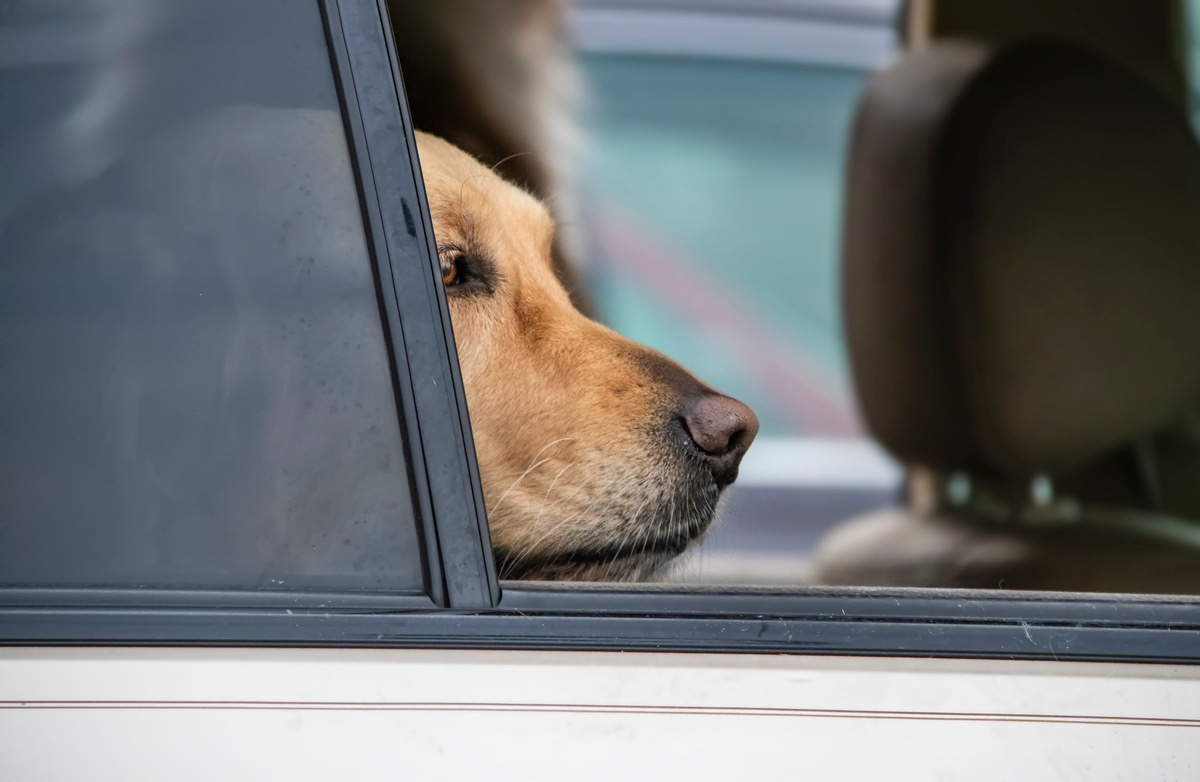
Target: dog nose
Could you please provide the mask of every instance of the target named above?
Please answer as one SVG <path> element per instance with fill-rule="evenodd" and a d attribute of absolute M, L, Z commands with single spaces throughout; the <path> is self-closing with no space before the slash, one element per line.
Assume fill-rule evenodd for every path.
<path fill-rule="evenodd" d="M 732 483 L 736 479 L 740 462 L 758 432 L 759 426 L 758 419 L 750 408 L 734 399 L 716 394 L 704 394 L 685 403 L 682 419 L 683 426 L 697 450 L 701 453 L 717 484 L 722 488 Z"/>

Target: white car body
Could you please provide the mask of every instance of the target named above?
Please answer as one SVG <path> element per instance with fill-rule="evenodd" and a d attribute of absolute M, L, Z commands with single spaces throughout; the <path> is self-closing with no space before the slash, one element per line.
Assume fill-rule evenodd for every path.
<path fill-rule="evenodd" d="M 0 650 L 0 779 L 15 782 L 38 780 L 324 780 L 443 779 L 600 780 L 631 779 L 729 780 L 805 779 L 925 782 L 929 780 L 1190 780 L 1200 767 L 1200 671 L 1193 667 L 1072 663 L 697 654 L 276 649 L 12 648 Z"/>

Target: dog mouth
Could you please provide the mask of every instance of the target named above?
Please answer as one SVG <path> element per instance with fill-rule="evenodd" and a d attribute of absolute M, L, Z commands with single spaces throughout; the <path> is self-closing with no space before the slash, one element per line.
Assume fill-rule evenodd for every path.
<path fill-rule="evenodd" d="M 651 537 L 635 534 L 629 535 L 629 539 L 581 546 L 550 555 L 543 555 L 521 558 L 513 556 L 501 549 L 495 551 L 500 579 L 509 580 L 532 580 L 553 581 L 564 580 L 621 581 L 645 578 L 683 553 L 708 530 L 711 517 L 688 525 L 686 529 Z"/>
<path fill-rule="evenodd" d="M 740 457 L 754 432 L 747 434 L 735 420 L 737 431 L 712 432 L 725 424 L 721 421 L 686 422 L 678 417 L 665 426 L 658 424 L 644 434 L 654 445 L 655 461 L 633 474 L 616 472 L 619 477 L 591 486 L 593 494 L 604 499 L 600 508 L 557 507 L 550 515 L 539 509 L 537 520 L 545 531 L 531 547 L 494 545 L 499 578 L 506 580 L 573 581 L 635 581 L 649 579 L 695 544 L 706 533 L 718 515 L 721 499 L 736 475 Z M 507 523 L 520 525 L 520 520 L 509 516 Z M 709 415 L 716 419 L 723 408 Z"/>

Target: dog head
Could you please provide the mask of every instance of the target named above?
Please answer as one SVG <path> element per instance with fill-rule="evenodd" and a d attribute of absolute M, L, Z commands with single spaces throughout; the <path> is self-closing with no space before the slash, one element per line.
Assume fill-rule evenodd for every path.
<path fill-rule="evenodd" d="M 550 266 L 554 226 L 543 204 L 436 136 L 418 134 L 418 145 L 464 381 L 494 547 L 501 578 L 612 580 L 645 578 L 678 555 L 711 525 L 723 490 L 736 478 L 739 462 L 758 431 L 758 421 L 747 406 L 712 391 L 671 360 L 584 317 L 573 306 Z"/>

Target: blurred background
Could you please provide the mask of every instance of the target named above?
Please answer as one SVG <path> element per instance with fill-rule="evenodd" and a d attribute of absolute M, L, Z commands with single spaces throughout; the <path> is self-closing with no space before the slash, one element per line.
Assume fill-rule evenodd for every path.
<path fill-rule="evenodd" d="M 838 279 L 844 163 L 856 102 L 869 75 L 891 62 L 901 49 L 901 0 L 575 0 L 569 23 L 586 84 L 585 137 L 579 171 L 586 274 L 600 317 L 622 333 L 672 356 L 715 387 L 748 403 L 759 416 L 763 427 L 734 487 L 722 522 L 699 549 L 667 578 L 696 582 L 803 583 L 809 576 L 807 558 L 817 540 L 837 522 L 896 501 L 902 470 L 863 434 L 855 407 L 841 331 Z M 1191 86 L 1200 82 L 1200 0 L 1187 0 Z M 1194 117 L 1200 122 L 1200 104 L 1193 86 L 1188 89 Z"/>
<path fill-rule="evenodd" d="M 823 532 L 838 521 L 894 501 L 901 473 L 882 452 L 862 436 L 852 397 L 839 320 L 838 260 L 844 157 L 857 97 L 870 73 L 888 63 L 898 51 L 899 0 L 577 0 L 569 19 L 586 81 L 585 129 L 579 173 L 587 281 L 602 319 L 617 330 L 676 359 L 714 387 L 751 405 L 763 424 L 719 525 L 702 546 L 668 577 L 688 581 L 805 581 L 806 555 Z"/>

